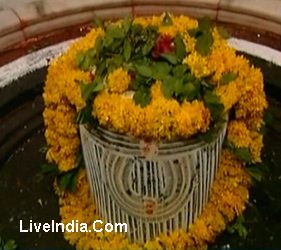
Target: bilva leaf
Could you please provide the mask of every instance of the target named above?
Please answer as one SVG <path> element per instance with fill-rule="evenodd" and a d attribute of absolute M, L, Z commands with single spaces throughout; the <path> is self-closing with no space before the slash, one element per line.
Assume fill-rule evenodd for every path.
<path fill-rule="evenodd" d="M 103 38 L 100 36 L 98 36 L 95 42 L 95 49 L 96 53 L 100 53 L 102 51 L 103 45 Z"/>
<path fill-rule="evenodd" d="M 188 30 L 188 32 L 191 37 L 195 37 L 196 38 L 200 36 L 201 34 L 202 36 L 202 30 L 201 32 L 199 28 L 195 28 L 195 29 Z"/>
<path fill-rule="evenodd" d="M 188 70 L 188 67 L 186 65 L 182 64 L 178 65 L 173 68 L 173 75 L 179 78 L 182 78 L 187 70 Z"/>
<path fill-rule="evenodd" d="M 167 62 L 156 62 L 151 66 L 152 72 L 152 78 L 155 79 L 160 79 L 162 80 L 168 75 L 172 68 Z"/>
<path fill-rule="evenodd" d="M 197 38 L 196 45 L 196 49 L 200 55 L 206 56 L 211 50 L 211 46 L 212 47 L 214 41 L 211 32 L 206 32 Z"/>
<path fill-rule="evenodd" d="M 13 250 L 17 248 L 17 245 L 14 240 L 10 239 L 5 241 L 2 249 L 9 250 Z"/>
<path fill-rule="evenodd" d="M 181 94 L 184 100 L 191 101 L 196 97 L 198 93 L 196 88 L 193 83 L 189 82 L 190 83 L 183 84 L 183 86 Z"/>
<path fill-rule="evenodd" d="M 148 105 L 149 105 L 151 96 L 150 91 L 150 89 L 146 87 L 142 86 L 135 92 L 134 96 L 134 100 L 136 104 L 142 106 L 140 107 L 144 107 Z"/>
<path fill-rule="evenodd" d="M 236 220 L 235 222 L 230 225 L 227 226 L 227 231 L 232 234 L 236 232 L 240 235 L 239 236 L 245 239 L 247 236 L 247 230 L 245 226 L 244 227 L 245 220 L 243 214 L 241 214 Z"/>
<path fill-rule="evenodd" d="M 131 44 L 129 40 L 130 39 L 126 39 L 124 43 L 124 58 L 126 62 L 128 62 L 131 56 L 131 50 L 132 52 Z"/>
<path fill-rule="evenodd" d="M 175 38 L 174 41 L 176 49 L 176 54 L 179 60 L 181 61 L 186 55 L 186 51 L 184 43 L 180 34 L 178 33 Z"/>
<path fill-rule="evenodd" d="M 174 93 L 175 89 L 175 84 L 174 80 L 175 80 L 173 77 L 169 76 L 165 78 L 163 82 L 161 87 L 163 95 L 168 99 L 172 97 Z"/>
<path fill-rule="evenodd" d="M 211 143 L 213 141 L 214 135 L 216 131 L 215 131 L 214 127 L 211 127 L 208 131 L 199 135 L 199 138 L 204 141 L 208 143 Z"/>
<path fill-rule="evenodd" d="M 79 68 L 85 59 L 85 54 L 80 52 L 78 54 L 77 52 L 76 59 L 76 66 Z"/>
<path fill-rule="evenodd" d="M 172 64 L 175 65 L 178 63 L 178 59 L 176 55 L 177 54 L 171 53 L 162 53 L 160 56 L 165 59 Z"/>
<path fill-rule="evenodd" d="M 247 162 L 251 162 L 252 158 L 251 153 L 249 149 L 250 148 L 235 148 L 235 151 L 234 152 L 238 157 L 240 159 Z"/>
<path fill-rule="evenodd" d="M 57 179 L 60 190 L 64 191 L 69 190 L 67 191 L 75 192 L 76 191 L 77 181 L 77 176 L 79 169 L 80 168 L 76 168 L 67 172 L 64 172 L 58 175 Z"/>
<path fill-rule="evenodd" d="M 123 25 L 125 33 L 128 33 L 131 27 L 132 21 L 130 18 L 126 17 L 125 17 L 123 21 Z"/>
<path fill-rule="evenodd" d="M 113 24 L 111 24 L 107 26 L 106 30 L 106 34 L 109 35 L 113 38 L 124 38 L 125 34 L 124 30 L 118 26 Z"/>
<path fill-rule="evenodd" d="M 204 98 L 204 99 L 206 106 L 210 111 L 211 112 L 213 121 L 216 122 L 220 119 L 224 109 L 223 103 L 222 105 L 220 98 L 213 92 L 209 91 L 205 91 Z"/>
<path fill-rule="evenodd" d="M 169 26 L 173 25 L 173 22 L 171 16 L 170 17 L 169 13 L 165 13 L 165 15 L 163 19 L 163 25 L 165 26 Z"/>
<path fill-rule="evenodd" d="M 104 25 L 100 18 L 95 14 L 94 15 L 94 27 L 98 28 L 99 27 L 103 28 L 104 26 Z"/>
<path fill-rule="evenodd" d="M 140 65 L 135 67 L 137 67 L 137 69 L 138 73 L 143 76 L 146 77 L 152 77 L 152 70 L 150 66 L 146 65 Z"/>
<path fill-rule="evenodd" d="M 248 172 L 251 177 L 260 182 L 262 179 L 264 174 L 263 173 L 260 169 L 255 166 L 250 166 L 252 167 L 246 167 L 246 171 Z"/>
<path fill-rule="evenodd" d="M 46 175 L 57 175 L 58 173 L 58 167 L 57 165 L 53 163 L 48 163 L 50 164 L 43 164 L 41 167 L 41 174 Z"/>
<path fill-rule="evenodd" d="M 211 19 L 207 16 L 203 17 L 203 18 L 199 20 L 199 26 L 198 26 L 200 31 L 204 32 L 209 31 L 212 25 L 212 23 Z"/>
<path fill-rule="evenodd" d="M 201 85 L 205 88 L 211 90 L 213 90 L 215 86 L 207 80 L 203 79 L 201 82 Z"/>
<path fill-rule="evenodd" d="M 142 48 L 142 54 L 145 56 L 150 53 L 150 52 L 154 46 L 154 41 L 150 39 L 148 40 L 147 41 Z"/>
<path fill-rule="evenodd" d="M 98 92 L 102 90 L 104 86 L 103 85 L 103 81 L 101 77 L 97 76 L 96 76 L 94 81 L 88 84 L 82 84 L 81 87 L 81 93 L 84 100 L 87 101 L 91 96 L 94 92 Z"/>
<path fill-rule="evenodd" d="M 232 72 L 225 74 L 224 74 L 221 79 L 220 83 L 222 84 L 226 84 L 230 82 L 235 80 L 238 76 L 236 73 L 230 73 Z"/>

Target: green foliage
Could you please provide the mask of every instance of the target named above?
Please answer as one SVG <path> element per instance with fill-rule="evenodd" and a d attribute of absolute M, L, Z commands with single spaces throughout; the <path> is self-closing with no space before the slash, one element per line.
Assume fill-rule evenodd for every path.
<path fill-rule="evenodd" d="M 223 75 L 220 82 L 222 84 L 226 84 L 230 82 L 235 80 L 238 76 L 236 73 L 227 73 Z"/>
<path fill-rule="evenodd" d="M 263 163 L 253 164 L 249 164 L 246 166 L 246 170 L 251 177 L 257 181 L 261 181 L 265 176 L 266 175 L 270 172 L 270 170 L 268 166 L 265 162 L 261 162 Z"/>
<path fill-rule="evenodd" d="M 174 40 L 176 51 L 176 55 L 179 61 L 182 61 L 184 57 L 185 57 L 187 53 L 186 54 L 186 49 L 182 38 L 180 34 L 178 33 L 175 38 Z"/>
<path fill-rule="evenodd" d="M 211 127 L 208 131 L 199 135 L 200 140 L 205 141 L 207 143 L 211 143 L 213 140 L 214 136 L 216 132 L 216 131 L 214 127 Z"/>
<path fill-rule="evenodd" d="M 141 106 L 142 107 L 143 107 L 147 106 L 150 102 L 151 95 L 150 90 L 150 89 L 144 86 L 141 86 L 135 93 L 133 99 L 134 97 L 134 100 L 136 104 Z"/>
<path fill-rule="evenodd" d="M 176 65 L 179 61 L 179 60 L 176 54 L 172 53 L 162 53 L 160 56 L 165 59 L 170 63 L 174 65 Z"/>
<path fill-rule="evenodd" d="M 161 87 L 162 87 L 162 91 L 164 96 L 168 99 L 172 98 L 173 95 L 175 90 L 175 78 L 172 77 L 172 76 L 169 76 L 165 77 L 165 78 Z"/>
<path fill-rule="evenodd" d="M 243 215 L 242 213 L 235 221 L 235 222 L 230 225 L 227 226 L 227 231 L 232 234 L 236 232 L 240 235 L 239 236 L 245 239 L 246 239 L 248 233 L 246 227 L 244 226 L 245 220 L 244 216 Z"/>
<path fill-rule="evenodd" d="M 198 26 L 200 31 L 204 32 L 208 32 L 211 28 L 212 26 L 212 22 L 210 18 L 206 16 L 204 17 L 203 18 L 199 20 L 199 24 Z"/>
<path fill-rule="evenodd" d="M 56 164 L 52 163 L 46 163 L 42 165 L 41 168 L 41 174 L 44 175 L 57 175 L 59 173 L 58 168 L 58 166 Z"/>
<path fill-rule="evenodd" d="M 72 170 L 66 172 L 62 172 L 58 174 L 57 179 L 58 185 L 61 191 L 66 191 L 75 192 L 77 187 L 77 181 L 78 173 L 83 161 L 82 153 L 80 152 L 77 156 L 76 164 Z"/>
<path fill-rule="evenodd" d="M 199 19 L 199 23 L 198 28 L 189 30 L 188 33 L 189 31 L 190 36 L 194 37 L 197 39 L 196 42 L 196 49 L 200 55 L 206 56 L 211 50 L 212 44 L 213 46 L 214 40 L 211 31 L 212 27 L 212 23 L 209 17 L 205 17 L 200 20 Z"/>
<path fill-rule="evenodd" d="M 94 15 L 94 27 L 99 28 L 97 27 L 103 28 L 104 26 L 104 25 L 100 18 L 95 14 Z"/>
<path fill-rule="evenodd" d="M 213 37 L 210 31 L 206 32 L 205 32 L 197 38 L 196 45 L 196 49 L 200 55 L 206 56 L 210 51 L 214 41 Z"/>
<path fill-rule="evenodd" d="M 243 147 L 244 148 L 239 148 L 237 147 L 232 143 L 228 141 L 225 141 L 225 146 L 229 148 L 239 159 L 248 163 L 251 163 L 252 159 L 251 153 L 249 148 Z"/>
<path fill-rule="evenodd" d="M 150 86 L 157 80 L 162 80 L 162 89 L 163 95 L 167 98 L 174 98 L 180 102 L 198 99 L 203 99 L 208 107 L 211 111 L 214 124 L 220 119 L 223 109 L 220 99 L 212 92 L 214 86 L 206 79 L 198 80 L 191 74 L 187 65 L 183 65 L 182 61 L 187 54 L 181 33 L 178 33 L 173 40 L 174 48 L 171 52 L 160 54 L 160 57 L 155 59 L 150 54 L 159 38 L 158 27 L 151 25 L 145 28 L 138 24 L 133 24 L 131 18 L 125 18 L 120 26 L 113 24 L 104 25 L 101 21 L 95 18 L 96 27 L 104 27 L 106 32 L 104 37 L 98 37 L 94 47 L 86 52 L 78 53 L 76 59 L 76 63 L 77 67 L 83 70 L 90 70 L 96 67 L 95 78 L 90 84 L 81 84 L 81 93 L 83 98 L 86 102 L 86 107 L 78 112 L 77 119 L 77 123 L 83 124 L 86 123 L 96 127 L 97 122 L 92 115 L 92 103 L 97 93 L 103 89 L 103 83 L 102 79 L 109 73 L 119 67 L 123 67 L 134 75 L 130 88 L 135 91 L 134 100 L 137 105 L 144 107 L 150 103 Z M 208 54 L 213 43 L 213 39 L 211 31 L 212 25 L 211 20 L 207 17 L 200 19 L 198 28 L 188 32 L 196 38 L 196 49 L 202 55 Z M 163 24 L 167 26 L 174 24 L 170 15 L 166 13 L 163 19 Z M 201 136 L 209 137 L 210 132 Z"/>
<path fill-rule="evenodd" d="M 104 87 L 103 83 L 103 79 L 101 77 L 97 76 L 98 77 L 95 77 L 94 81 L 88 84 L 81 84 L 81 92 L 82 96 L 85 101 L 88 101 L 90 97 L 91 97 L 93 93 L 101 91 Z"/>
<path fill-rule="evenodd" d="M 17 249 L 17 245 L 14 240 L 11 239 L 7 240 L 4 239 L 0 237 L 0 250 L 2 249 L 5 250 L 12 250 Z"/>
<path fill-rule="evenodd" d="M 173 25 L 173 22 L 170 15 L 168 14 L 170 13 L 165 13 L 165 15 L 163 19 L 163 22 L 162 22 L 164 26 L 169 26 Z"/>
<path fill-rule="evenodd" d="M 252 160 L 251 152 L 250 152 L 249 148 L 243 147 L 245 148 L 237 148 L 237 146 L 234 150 L 234 152 L 238 157 L 239 159 L 244 161 L 247 162 L 251 162 Z"/>
<path fill-rule="evenodd" d="M 222 115 L 224 108 L 223 104 L 221 102 L 220 98 L 214 92 L 207 90 L 206 90 L 204 94 L 204 101 L 207 108 L 209 108 L 210 111 L 212 115 L 213 122 L 215 123 L 219 121 L 222 117 Z"/>

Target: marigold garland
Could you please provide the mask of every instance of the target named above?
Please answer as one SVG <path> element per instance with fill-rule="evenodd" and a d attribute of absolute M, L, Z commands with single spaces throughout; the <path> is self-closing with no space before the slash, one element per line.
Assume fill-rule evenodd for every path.
<path fill-rule="evenodd" d="M 212 188 L 210 199 L 202 213 L 194 223 L 190 227 L 188 232 L 181 230 L 168 233 L 164 233 L 155 239 L 148 242 L 144 245 L 140 245 L 131 242 L 123 235 L 115 233 L 109 233 L 104 230 L 99 233 L 94 231 L 85 233 L 77 232 L 70 233 L 65 231 L 64 237 L 73 245 L 78 249 L 152 249 L 203 249 L 207 248 L 207 244 L 213 242 L 218 234 L 224 231 L 227 224 L 236 216 L 243 212 L 246 206 L 246 203 L 249 197 L 248 189 L 250 185 L 251 179 L 245 170 L 243 164 L 232 154 L 228 150 L 224 150 L 221 157 L 220 167 Z M 85 170 L 80 171 L 78 183 L 78 189 L 76 193 L 60 193 L 58 187 L 56 187 L 59 194 L 60 214 L 62 218 L 62 222 L 66 224 L 74 220 L 82 221 L 88 224 L 89 229 L 95 220 L 102 220 L 99 216 L 94 202 L 90 195 L 90 190 L 87 182 Z M 102 226 L 96 229 L 104 228 Z"/>
<path fill-rule="evenodd" d="M 246 148 L 250 150 L 252 163 L 261 162 L 260 156 L 263 144 L 261 130 L 263 123 L 263 114 L 267 106 L 266 96 L 263 90 L 263 77 L 260 70 L 251 66 L 246 58 L 236 55 L 235 50 L 229 47 L 216 28 L 211 29 L 214 41 L 209 54 L 205 56 L 200 55 L 196 49 L 196 39 L 189 34 L 188 30 L 198 28 L 198 21 L 184 16 L 171 16 L 172 25 L 166 26 L 162 24 L 163 15 L 149 18 L 135 18 L 133 22 L 144 27 L 155 25 L 159 27 L 158 33 L 174 38 L 179 32 L 183 38 L 185 49 L 188 54 L 182 61 L 190 68 L 192 75 L 199 79 L 210 76 L 215 92 L 221 99 L 225 112 L 234 110 L 234 118 L 229 122 L 227 140 L 237 148 Z M 185 101 L 181 104 L 175 100 L 165 98 L 161 91 L 162 81 L 157 80 L 151 87 L 151 103 L 143 108 L 135 104 L 127 90 L 132 80 L 126 69 L 120 67 L 109 74 L 107 88 L 99 93 L 92 103 L 94 117 L 98 119 L 100 124 L 108 128 L 112 128 L 121 133 L 126 133 L 136 137 L 142 137 L 160 140 L 181 137 L 188 138 L 193 135 L 207 131 L 212 121 L 211 112 L 201 100 L 195 100 L 191 102 Z M 216 236 L 224 230 L 227 223 L 242 212 L 248 199 L 248 190 L 250 183 L 250 178 L 245 169 L 245 163 L 237 158 L 231 150 L 223 149 L 219 170 L 213 185 L 209 201 L 203 212 L 190 228 L 188 232 L 182 230 L 164 234 L 142 246 L 130 242 L 125 236 L 112 233 L 80 233 L 64 233 L 65 238 L 79 249 L 139 249 L 144 247 L 148 249 L 185 249 L 206 248 L 208 243 L 213 242 Z M 61 172 L 67 172 L 75 167 L 80 144 L 76 114 L 87 106 L 87 102 L 83 98 L 80 86 L 81 81 L 86 85 L 91 83 L 93 72 L 84 71 L 76 67 L 77 54 L 93 48 L 97 39 L 105 36 L 105 31 L 99 27 L 92 30 L 81 40 L 71 45 L 68 51 L 52 62 L 49 68 L 43 95 L 46 108 L 43 114 L 46 127 L 45 135 L 49 148 L 46 159 L 57 164 Z M 80 169 L 76 194 L 66 192 L 62 194 L 58 191 L 59 195 L 60 212 L 64 224 L 76 219 L 85 222 L 89 225 L 99 218 L 94 202 L 90 196 L 89 190 L 84 169 Z M 237 76 L 234 80 L 226 84 L 222 84 L 223 77 L 231 72 Z"/>

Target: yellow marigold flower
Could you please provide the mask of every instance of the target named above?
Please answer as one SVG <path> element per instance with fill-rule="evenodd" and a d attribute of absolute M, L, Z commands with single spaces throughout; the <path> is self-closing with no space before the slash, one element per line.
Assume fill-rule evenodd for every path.
<path fill-rule="evenodd" d="M 195 51 L 196 52 L 192 53 L 186 57 L 183 61 L 183 63 L 188 65 L 190 67 L 191 71 L 192 74 L 198 78 L 206 77 L 206 76 L 210 75 L 213 71 L 208 62 L 207 58 L 204 57 L 200 55 Z"/>
<path fill-rule="evenodd" d="M 159 249 L 160 250 L 164 248 L 159 244 L 160 243 L 156 240 L 152 240 L 154 241 L 150 241 L 145 244 L 145 247 L 146 249 L 155 250 Z"/>
<path fill-rule="evenodd" d="M 228 126 L 228 132 L 227 139 L 231 142 L 237 147 L 241 148 L 244 147 L 249 147 L 251 141 L 250 132 L 247 128 L 246 124 L 244 122 L 240 121 L 231 121 Z"/>
<path fill-rule="evenodd" d="M 110 73 L 108 77 L 108 81 L 107 85 L 109 89 L 110 92 L 115 93 L 122 93 L 126 90 L 127 90 L 131 81 L 131 78 L 129 74 L 122 68 L 119 68 Z"/>
<path fill-rule="evenodd" d="M 263 135 L 260 135 L 256 133 L 252 136 L 253 138 L 250 144 L 250 149 L 252 156 L 252 161 L 255 163 L 261 162 L 261 153 L 263 146 Z"/>
<path fill-rule="evenodd" d="M 240 97 L 241 93 L 241 88 L 240 90 L 238 83 L 237 85 L 237 81 L 233 81 L 225 85 L 219 86 L 216 90 L 217 95 L 220 96 L 222 102 L 226 111 L 230 110 L 238 101 Z"/>

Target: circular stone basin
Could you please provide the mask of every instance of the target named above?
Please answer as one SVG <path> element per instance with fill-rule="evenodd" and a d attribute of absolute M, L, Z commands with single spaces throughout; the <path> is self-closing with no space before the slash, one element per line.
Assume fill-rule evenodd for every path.
<path fill-rule="evenodd" d="M 73 249 L 65 240 L 61 232 L 36 232 L 20 233 L 20 221 L 22 221 L 22 229 L 29 229 L 29 222 L 49 223 L 60 222 L 58 199 L 53 190 L 53 176 L 42 176 L 39 169 L 43 163 L 46 146 L 43 123 L 42 112 L 44 107 L 42 98 L 43 86 L 47 71 L 43 62 L 40 66 L 40 61 L 31 73 L 22 71 L 11 84 L 9 78 L 1 78 L 1 70 L 0 74 L 0 153 L 0 199 L 1 203 L 0 216 L 0 236 L 7 239 L 14 239 L 20 248 L 58 248 Z M 236 234 L 230 234 L 227 230 L 209 247 L 217 249 L 226 248 L 240 249 L 249 248 L 275 248 L 280 247 L 281 241 L 280 237 L 281 225 L 281 167 L 281 157 L 278 153 L 281 149 L 281 104 L 279 100 L 281 93 L 281 67 L 262 59 L 243 53 L 256 66 L 262 69 L 265 80 L 265 88 L 269 103 L 269 109 L 275 120 L 266 126 L 266 133 L 264 139 L 263 163 L 266 165 L 264 178 L 261 182 L 255 181 L 250 193 L 250 199 L 244 215 L 245 223 L 248 233 L 245 239 Z M 61 31 L 59 36 L 44 37 L 31 42 L 25 47 L 7 52 L 2 52 L 3 56 L 0 61 L 1 65 L 26 53 L 27 48 L 31 48 L 32 44 L 40 48 L 50 44 L 54 44 L 60 41 L 79 36 L 88 30 L 87 26 L 75 28 L 75 33 L 70 35 L 68 30 Z M 278 40 L 263 34 L 255 33 L 248 29 L 242 29 L 237 26 L 229 25 L 233 35 L 248 40 L 265 44 L 274 48 L 279 46 Z M 21 72 L 15 65 L 15 72 Z M 8 75 L 12 79 L 17 75 Z M 54 49 L 53 54 L 59 52 Z M 31 61 L 34 54 L 30 54 Z"/>

